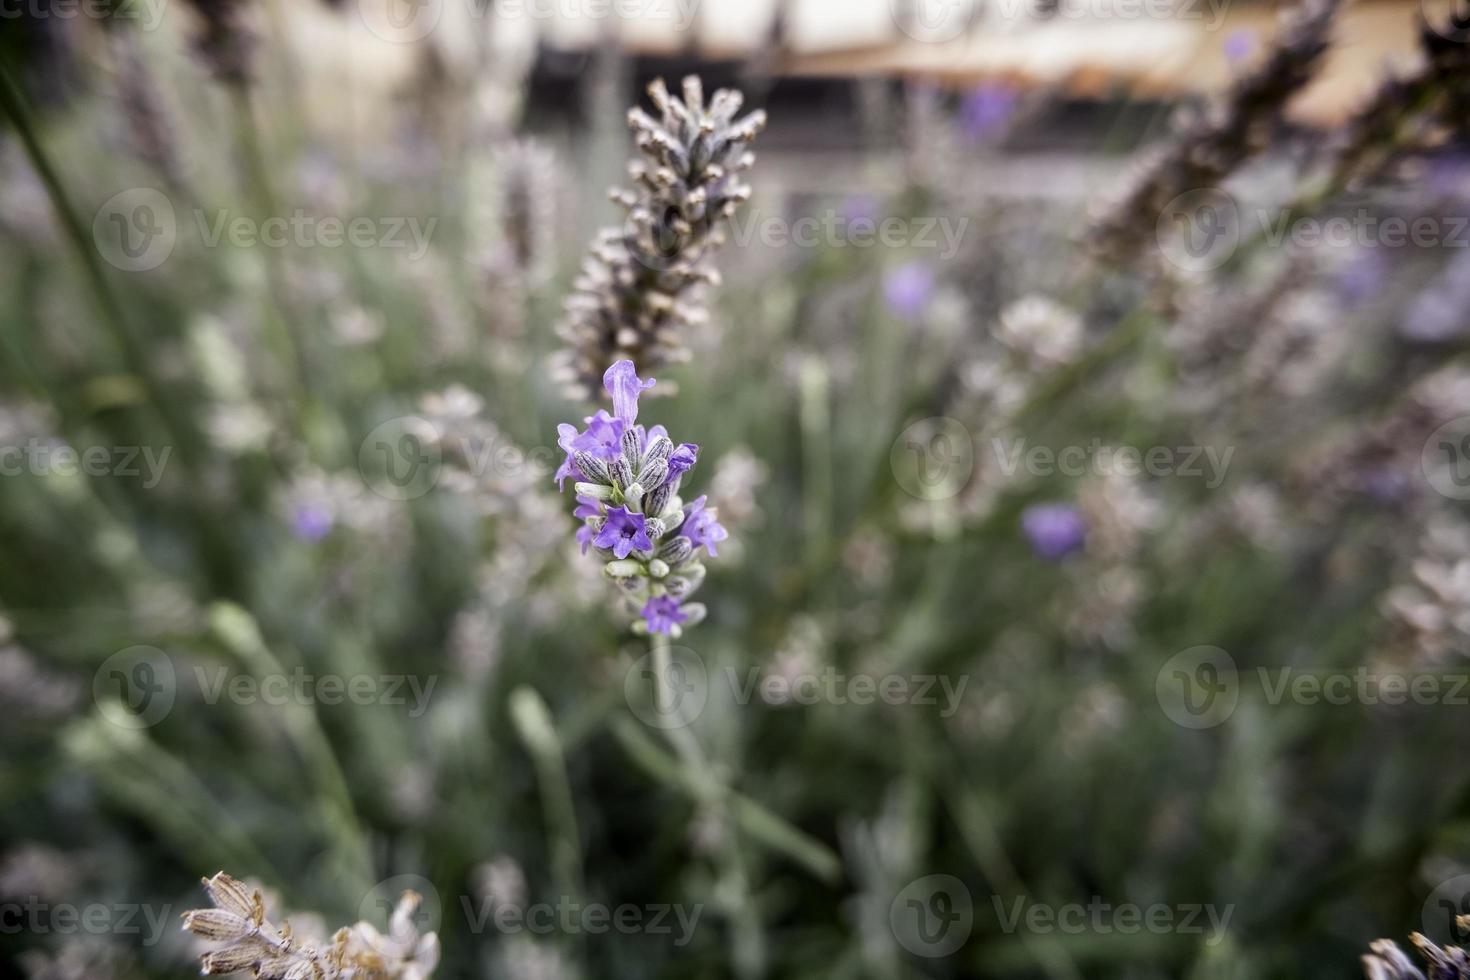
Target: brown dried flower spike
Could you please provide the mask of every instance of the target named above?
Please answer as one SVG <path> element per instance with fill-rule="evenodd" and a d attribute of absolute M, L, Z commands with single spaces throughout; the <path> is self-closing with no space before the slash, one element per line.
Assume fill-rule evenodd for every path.
<path fill-rule="evenodd" d="M 765 113 L 759 110 L 736 120 L 744 99 L 737 90 L 719 89 L 706 103 L 699 78 L 691 75 L 683 80 L 683 99 L 669 93 L 661 78 L 647 88 L 660 118 L 634 107 L 627 116 L 641 157 L 629 165 L 634 188 L 614 190 L 612 198 L 628 212 L 623 228 L 605 229 L 593 243 L 558 331 L 567 344 L 556 365 L 557 377 L 573 395 L 591 401 L 600 396 L 603 372 L 617 360 L 631 360 L 647 374 L 689 357 L 682 333 L 707 317 L 699 292 L 720 280 L 708 258 L 724 240 L 724 224 L 752 194 L 740 177 L 755 161 L 748 145 L 766 125 Z"/>
<path fill-rule="evenodd" d="M 264 980 L 428 980 L 439 959 L 439 943 L 434 932 L 420 935 L 412 920 L 421 898 L 414 892 L 405 892 L 391 916 L 388 935 L 384 936 L 365 921 L 337 931 L 329 945 L 320 950 L 293 937 L 289 923 L 279 928 L 266 919 L 262 895 L 221 871 L 202 883 L 215 908 L 186 911 L 182 928 L 206 940 L 223 944 L 201 957 L 201 971 L 208 976 L 248 972 Z"/>

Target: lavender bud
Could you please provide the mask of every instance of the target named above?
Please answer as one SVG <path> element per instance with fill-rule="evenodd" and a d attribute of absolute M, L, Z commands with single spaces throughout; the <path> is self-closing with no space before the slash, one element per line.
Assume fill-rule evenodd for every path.
<path fill-rule="evenodd" d="M 659 557 L 673 566 L 679 566 L 688 561 L 694 555 L 694 548 L 689 538 L 681 535 L 670 539 L 661 546 L 658 553 Z"/>
<path fill-rule="evenodd" d="M 649 495 L 645 503 L 647 513 L 663 518 L 667 510 L 668 504 L 672 494 L 672 488 L 665 483 L 656 487 Z"/>
<path fill-rule="evenodd" d="M 621 444 L 622 454 L 630 469 L 636 471 L 640 464 L 641 453 L 640 438 L 639 432 L 630 426 L 622 435 Z"/>
<path fill-rule="evenodd" d="M 609 471 L 613 486 L 620 490 L 627 487 L 633 483 L 633 475 L 627 461 L 624 457 L 618 456 L 609 465 Z"/>
<path fill-rule="evenodd" d="M 590 481 L 595 483 L 610 484 L 612 480 L 611 475 L 605 462 L 589 453 L 580 450 L 573 453 L 574 460 L 579 470 Z"/>
<path fill-rule="evenodd" d="M 658 558 L 654 558 L 648 565 L 649 574 L 656 579 L 661 579 L 668 575 L 670 571 L 670 566 L 664 561 Z"/>
<path fill-rule="evenodd" d="M 574 485 L 575 494 L 591 497 L 598 500 L 607 501 L 613 499 L 614 492 L 612 487 L 604 484 L 590 483 L 578 481 Z"/>
<path fill-rule="evenodd" d="M 649 487 L 659 487 L 663 485 L 668 475 L 668 467 L 665 461 L 655 460 L 645 464 L 637 479 L 638 484 Z"/>

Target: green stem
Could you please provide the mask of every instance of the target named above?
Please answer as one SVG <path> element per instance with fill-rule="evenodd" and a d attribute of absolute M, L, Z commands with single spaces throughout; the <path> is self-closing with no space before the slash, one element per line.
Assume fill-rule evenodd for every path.
<path fill-rule="evenodd" d="M 154 407 L 172 433 L 184 464 L 193 469 L 194 443 L 184 437 L 191 431 L 174 412 L 150 366 L 146 351 L 128 326 L 122 307 L 109 285 L 95 247 L 64 188 L 58 172 L 41 143 L 33 124 L 21 90 L 4 63 L 0 60 L 0 111 L 12 124 L 32 165 L 46 190 L 64 234 L 79 258 L 103 324 L 111 333 L 122 354 L 129 371 L 140 379 Z"/>
<path fill-rule="evenodd" d="M 721 788 L 722 801 L 736 824 L 754 840 L 772 850 L 787 856 L 825 882 L 832 883 L 841 877 L 841 861 L 826 845 L 796 828 L 758 803 L 731 789 Z M 687 795 L 698 804 L 708 802 L 710 780 L 694 772 L 663 750 L 631 718 L 620 716 L 611 720 L 612 731 L 632 760 L 654 778 Z"/>
<path fill-rule="evenodd" d="M 583 893 L 582 878 L 583 861 L 572 790 L 567 773 L 563 749 L 547 705 L 533 689 L 523 686 L 511 692 L 509 703 L 511 719 L 535 766 L 546 821 L 554 876 L 560 891 L 570 901 L 575 901 Z"/>

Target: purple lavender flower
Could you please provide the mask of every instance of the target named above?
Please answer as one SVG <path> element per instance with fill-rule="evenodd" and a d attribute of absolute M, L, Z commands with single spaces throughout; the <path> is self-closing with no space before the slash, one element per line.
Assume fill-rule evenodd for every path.
<path fill-rule="evenodd" d="M 630 425 L 636 422 L 638 414 L 638 403 L 640 392 L 652 388 L 656 383 L 654 379 L 642 380 L 637 377 L 635 366 L 631 360 L 620 360 L 607 369 L 603 378 L 604 387 L 612 398 L 615 417 Z"/>
<path fill-rule="evenodd" d="M 610 460 L 616 457 L 621 450 L 621 441 L 625 426 L 624 420 L 611 416 L 604 410 L 598 410 L 594 415 L 586 418 L 587 430 L 579 433 L 575 426 L 568 424 L 558 425 L 558 445 L 568 454 L 554 476 L 560 490 L 566 478 L 571 477 L 577 480 L 586 479 L 574 462 L 574 451 L 586 452 L 599 459 Z"/>
<path fill-rule="evenodd" d="M 700 495 L 685 509 L 685 519 L 680 532 L 688 538 L 696 548 L 702 546 L 706 547 L 710 556 L 717 556 L 716 544 L 729 538 L 728 531 L 718 523 L 714 511 L 705 507 L 707 495 Z"/>
<path fill-rule="evenodd" d="M 1033 550 L 1038 556 L 1047 560 L 1058 560 L 1080 549 L 1085 544 L 1087 529 L 1083 517 L 1077 509 L 1068 504 L 1037 504 L 1026 509 L 1021 516 L 1022 529 Z"/>
<path fill-rule="evenodd" d="M 918 320 L 927 308 L 935 288 L 935 273 L 928 263 L 920 261 L 914 261 L 895 268 L 885 276 L 883 286 L 885 304 L 892 313 L 904 319 Z"/>
<path fill-rule="evenodd" d="M 633 362 L 624 359 L 605 371 L 604 384 L 613 401 L 613 412 L 600 411 L 587 419 L 585 431 L 568 424 L 559 427 L 559 442 L 567 457 L 557 475 L 559 483 L 569 476 L 576 477 L 576 539 L 584 553 L 595 546 L 605 559 L 604 573 L 618 585 L 634 631 L 679 635 L 682 628 L 701 622 L 707 610 L 700 602 L 686 602 L 707 574 L 696 548 L 703 546 L 715 557 L 717 544 L 729 537 L 703 495 L 687 506 L 680 501 L 678 484 L 697 462 L 698 445 L 673 442 L 663 425 L 637 425 L 639 395 L 655 382 L 638 378 Z M 682 528 L 678 538 L 671 535 L 674 528 Z"/>
<path fill-rule="evenodd" d="M 601 512 L 599 502 L 594 498 L 584 495 L 577 495 L 576 499 L 579 505 L 573 512 L 573 516 L 585 522 L 576 531 L 576 539 L 581 546 L 581 552 L 585 555 L 595 533 L 590 524 L 586 523 L 587 519 L 600 516 Z"/>
<path fill-rule="evenodd" d="M 962 128 L 971 142 L 982 142 L 1002 132 L 1014 115 L 1018 99 L 1017 90 L 1010 84 L 1003 82 L 987 82 L 973 89 L 963 100 L 960 112 Z"/>
<path fill-rule="evenodd" d="M 668 461 L 668 479 L 672 481 L 692 469 L 697 460 L 698 446 L 691 443 L 681 443 L 674 449 Z"/>
<path fill-rule="evenodd" d="M 653 596 L 644 604 L 641 611 L 650 632 L 668 634 L 672 633 L 675 625 L 687 621 L 688 617 L 680 608 L 679 600 L 667 595 Z"/>
<path fill-rule="evenodd" d="M 335 522 L 332 514 L 328 509 L 319 505 L 306 504 L 296 507 L 293 512 L 291 522 L 292 532 L 296 537 L 309 542 L 317 542 L 325 538 L 331 531 Z"/>
<path fill-rule="evenodd" d="M 652 550 L 653 544 L 647 533 L 645 515 L 631 512 L 624 507 L 610 507 L 607 511 L 607 521 L 592 542 L 598 547 L 612 550 L 616 558 L 625 559 L 633 549 Z"/>
<path fill-rule="evenodd" d="M 1239 64 L 1249 58 L 1256 48 L 1257 44 L 1257 36 L 1255 31 L 1248 28 L 1242 28 L 1232 32 L 1225 40 L 1223 46 L 1226 58 L 1233 64 Z"/>

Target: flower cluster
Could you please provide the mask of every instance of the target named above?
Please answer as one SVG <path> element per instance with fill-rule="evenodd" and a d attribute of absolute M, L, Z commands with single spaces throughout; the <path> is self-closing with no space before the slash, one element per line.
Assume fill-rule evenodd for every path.
<path fill-rule="evenodd" d="M 1370 944 L 1371 953 L 1362 957 L 1366 977 L 1370 980 L 1425 980 L 1426 974 L 1392 941 L 1384 939 Z M 1470 976 L 1470 957 L 1463 948 L 1452 946 L 1440 947 L 1422 934 L 1415 933 L 1411 935 L 1411 942 L 1425 962 L 1430 980 L 1467 980 Z M 1462 929 L 1470 926 L 1470 916 L 1456 916 L 1456 927 Z"/>
<path fill-rule="evenodd" d="M 629 166 L 636 189 L 614 191 L 613 199 L 628 211 L 623 228 L 604 230 L 593 244 L 567 305 L 567 316 L 558 331 L 569 346 L 557 366 L 557 375 L 575 395 L 595 400 L 598 377 L 613 360 L 629 357 L 649 370 L 687 358 L 681 331 L 707 317 L 698 295 L 703 286 L 719 281 L 707 258 L 723 241 L 723 224 L 752 193 L 738 176 L 753 165 L 754 155 L 746 147 L 765 126 L 765 114 L 760 110 L 735 120 L 744 100 L 736 90 L 718 90 L 706 106 L 698 77 L 684 78 L 682 100 L 670 94 L 660 78 L 647 89 L 662 117 L 656 119 L 635 107 L 628 116 L 642 158 Z"/>
<path fill-rule="evenodd" d="M 681 480 L 697 462 L 698 446 L 688 443 L 674 444 L 663 427 L 637 425 L 639 394 L 656 383 L 638 378 L 634 362 L 622 359 L 606 370 L 602 381 L 613 402 L 613 413 L 601 409 L 586 419 L 583 431 L 570 424 L 559 425 L 559 445 L 568 454 L 555 476 L 560 487 L 573 478 L 578 506 L 573 515 L 584 522 L 576 534 L 584 553 L 591 547 L 606 561 L 605 573 L 619 585 L 630 613 L 643 617 L 633 622 L 634 632 L 679 636 L 683 627 L 697 624 L 705 615 L 704 605 L 685 601 L 701 584 L 706 571 L 697 554 L 700 547 L 715 557 L 718 544 L 729 536 L 703 495 L 686 504 L 679 495 Z"/>
<path fill-rule="evenodd" d="M 201 956 L 201 972 L 206 975 L 221 975 L 247 971 L 266 980 L 428 980 L 439 960 L 439 943 L 435 933 L 420 934 L 413 921 L 421 896 L 405 891 L 391 917 L 388 935 L 383 935 L 365 921 L 337 931 L 328 944 L 313 944 L 293 935 L 289 923 L 279 928 L 266 919 L 263 897 L 224 872 L 202 882 L 215 908 L 185 912 L 183 929 L 222 945 Z"/>

